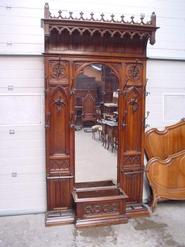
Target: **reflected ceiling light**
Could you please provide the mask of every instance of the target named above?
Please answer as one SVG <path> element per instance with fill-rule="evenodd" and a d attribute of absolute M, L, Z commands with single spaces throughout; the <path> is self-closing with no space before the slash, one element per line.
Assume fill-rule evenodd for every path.
<path fill-rule="evenodd" d="M 103 70 L 102 69 L 102 65 L 96 65 L 98 64 L 94 65 L 95 64 L 91 65 L 93 68 L 99 71 Z"/>

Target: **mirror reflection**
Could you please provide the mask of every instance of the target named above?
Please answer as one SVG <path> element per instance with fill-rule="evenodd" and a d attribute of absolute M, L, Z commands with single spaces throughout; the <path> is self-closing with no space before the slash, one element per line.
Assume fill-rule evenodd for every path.
<path fill-rule="evenodd" d="M 91 64 L 83 69 L 83 72 L 76 78 L 74 87 L 75 89 L 75 182 L 99 181 L 106 180 L 113 180 L 116 184 L 117 172 L 117 160 L 118 138 L 118 95 L 117 91 L 118 87 L 118 80 L 112 69 L 107 66 L 100 64 Z"/>

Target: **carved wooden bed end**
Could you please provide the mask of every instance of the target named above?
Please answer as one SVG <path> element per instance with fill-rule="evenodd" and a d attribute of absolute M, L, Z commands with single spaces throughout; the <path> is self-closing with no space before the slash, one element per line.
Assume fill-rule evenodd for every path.
<path fill-rule="evenodd" d="M 166 127 L 164 131 L 160 131 L 156 129 L 152 129 L 146 132 L 145 137 L 145 150 L 148 160 L 149 160 L 146 167 L 146 174 L 153 193 L 153 198 L 151 208 L 154 209 L 156 205 L 158 200 L 162 199 L 181 200 L 185 200 L 185 120 L 183 119 L 178 123 L 171 126 Z"/>
<path fill-rule="evenodd" d="M 167 159 L 163 160 L 159 158 L 152 158 L 147 164 L 146 172 L 153 194 L 152 209 L 154 209 L 157 203 L 157 200 L 161 199 L 184 200 L 185 200 L 185 150 L 176 154 L 170 155 Z"/>

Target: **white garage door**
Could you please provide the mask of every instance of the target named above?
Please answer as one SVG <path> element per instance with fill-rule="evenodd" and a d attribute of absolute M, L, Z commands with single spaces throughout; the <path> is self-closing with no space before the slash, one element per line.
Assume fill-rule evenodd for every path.
<path fill-rule="evenodd" d="M 0 57 L 0 138 L 0 215 L 35 212 L 40 212 L 45 211 L 46 205 L 45 180 L 44 135 L 44 89 L 43 57 L 7 57 Z"/>

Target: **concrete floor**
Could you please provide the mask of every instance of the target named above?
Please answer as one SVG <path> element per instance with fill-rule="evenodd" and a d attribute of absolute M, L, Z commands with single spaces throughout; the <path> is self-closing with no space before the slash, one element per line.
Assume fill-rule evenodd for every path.
<path fill-rule="evenodd" d="M 114 180 L 116 183 L 117 175 L 117 151 L 111 152 L 111 148 L 108 150 L 103 147 L 102 143 L 99 139 L 98 133 L 96 133 L 95 139 L 92 139 L 92 133 L 86 133 L 83 129 L 75 132 L 75 149 L 76 147 L 75 154 L 75 178 L 76 182 L 96 181 L 105 180 Z"/>
<path fill-rule="evenodd" d="M 153 214 L 149 217 L 144 218 L 130 219 L 128 224 L 116 225 L 101 227 L 88 228 L 79 230 L 75 229 L 74 225 L 68 225 L 49 227 L 45 227 L 44 220 L 44 214 L 1 217 L 0 220 L 0 247 L 77 247 L 114 247 L 112 246 L 121 247 L 160 247 L 164 246 L 169 247 L 180 247 L 185 246 L 185 202 L 180 201 L 176 202 L 171 201 L 169 202 L 161 202 Z"/>

